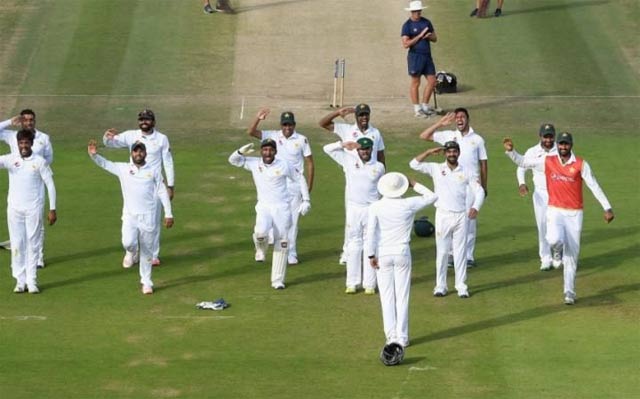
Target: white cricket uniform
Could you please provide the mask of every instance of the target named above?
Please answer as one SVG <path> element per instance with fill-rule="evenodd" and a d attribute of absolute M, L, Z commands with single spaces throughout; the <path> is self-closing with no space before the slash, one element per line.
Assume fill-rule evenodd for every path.
<path fill-rule="evenodd" d="M 409 246 L 414 219 L 417 212 L 436 201 L 437 197 L 434 193 L 424 186 L 418 183 L 413 188 L 420 196 L 405 198 L 390 198 L 384 197 L 370 206 L 368 220 L 366 237 L 365 252 L 368 256 L 376 255 L 378 259 L 377 279 L 383 317 L 383 326 L 387 344 L 395 342 L 407 347 L 409 340 L 408 326 L 409 318 L 409 303 L 411 270 L 412 264 L 410 246 Z"/>
<path fill-rule="evenodd" d="M 128 130 L 119 134 L 115 135 L 113 139 L 108 139 L 105 134 L 103 141 L 105 146 L 113 148 L 126 148 L 131 149 L 134 144 L 139 141 L 145 144 L 147 155 L 145 161 L 149 166 L 160 171 L 164 168 L 164 172 L 166 179 L 166 185 L 172 188 L 175 184 L 175 178 L 173 158 L 169 141 L 167 136 L 155 129 L 151 134 L 146 134 L 139 129 L 137 130 Z M 159 228 L 153 242 L 153 259 L 159 258 L 160 244 L 160 230 Z M 159 224 L 161 216 L 160 209 L 160 204 L 158 204 L 156 218 Z"/>
<path fill-rule="evenodd" d="M 453 249 L 455 280 L 455 287 L 459 295 L 468 295 L 468 288 L 466 283 L 467 273 L 466 259 L 465 257 L 467 241 L 468 211 L 470 207 L 479 211 L 484 199 L 484 191 L 477 178 L 474 174 L 470 173 L 460 164 L 453 170 L 445 163 L 418 162 L 415 158 L 409 163 L 412 169 L 426 174 L 432 177 L 434 184 L 434 191 L 439 199 L 435 202 L 436 212 L 436 221 L 435 225 L 436 239 L 436 285 L 433 292 L 447 293 L 447 259 L 450 248 Z M 471 192 L 472 198 L 467 198 Z M 468 203 L 472 203 L 469 208 Z"/>
<path fill-rule="evenodd" d="M 551 248 L 562 248 L 563 254 L 562 262 L 564 270 L 563 274 L 564 280 L 564 293 L 575 295 L 575 283 L 580 247 L 580 240 L 583 218 L 583 210 L 562 208 L 549 205 L 547 209 L 546 226 L 546 239 Z M 605 211 L 612 208 L 606 196 L 593 175 L 590 166 L 586 161 L 582 159 L 582 167 L 580 171 L 580 176 Z M 527 159 L 515 151 L 507 151 L 507 156 L 519 166 L 528 169 L 534 169 L 547 175 L 545 169 L 545 162 L 547 157 Z M 576 162 L 576 156 L 572 153 L 570 159 L 563 165 L 570 165 Z M 561 158 L 558 154 L 548 156 Z"/>
<path fill-rule="evenodd" d="M 53 151 L 49 135 L 36 129 L 34 140 L 32 147 L 32 154 L 42 156 L 49 166 L 53 161 Z M 20 156 L 17 140 L 17 131 L 5 129 L 12 124 L 11 118 L 0 123 L 0 140 L 6 143 L 10 147 L 11 153 Z M 43 254 L 44 246 L 44 239 L 45 227 L 44 229 L 44 222 L 40 231 L 40 239 L 42 244 L 39 250 L 37 262 L 38 265 L 44 265 L 44 258 Z M 44 191 L 44 186 L 42 188 Z"/>
<path fill-rule="evenodd" d="M 433 136 L 433 141 L 443 145 L 449 141 L 456 141 L 460 147 L 460 154 L 458 162 L 464 169 L 475 176 L 480 180 L 480 161 L 488 160 L 484 139 L 473 130 L 470 126 L 469 131 L 465 136 L 459 130 L 451 130 L 435 132 Z M 467 245 L 466 260 L 473 261 L 474 257 L 475 245 L 477 233 L 477 219 L 468 219 L 467 236 Z M 467 209 L 471 209 L 471 201 L 474 195 L 470 192 L 468 195 Z"/>
<path fill-rule="evenodd" d="M 56 192 L 53 180 L 53 174 L 45 159 L 37 154 L 26 158 L 13 154 L 0 156 L 0 168 L 8 169 L 9 177 L 9 190 L 7 204 L 7 219 L 11 244 L 12 258 L 11 262 L 12 274 L 20 286 L 37 284 L 37 259 L 42 243 L 40 232 L 43 224 L 44 186 L 47 188 L 50 210 L 56 210 Z"/>
<path fill-rule="evenodd" d="M 131 162 L 112 162 L 99 155 L 91 157 L 97 165 L 119 178 L 123 199 L 122 228 L 122 245 L 127 252 L 138 252 L 138 245 L 140 249 L 139 267 L 140 283 L 146 286 L 153 287 L 153 283 L 151 279 L 152 270 L 153 248 L 154 238 L 162 225 L 156 217 L 158 205 L 158 199 L 164 208 L 165 218 L 173 218 L 170 200 L 160 170 L 147 163 L 140 168 Z"/>
<path fill-rule="evenodd" d="M 268 130 L 262 132 L 262 140 L 270 139 L 274 140 L 277 144 L 278 157 L 288 162 L 292 167 L 295 173 L 296 178 L 288 186 L 292 216 L 292 222 L 288 234 L 289 256 L 295 256 L 297 259 L 297 246 L 298 224 L 300 213 L 298 211 L 302 202 L 302 197 L 300 193 L 300 187 L 299 180 L 304 178 L 304 168 L 305 158 L 312 156 L 312 154 L 308 139 L 303 135 L 295 131 L 292 134 L 289 138 L 285 137 L 281 130 Z"/>
<path fill-rule="evenodd" d="M 288 253 L 287 233 L 291 225 L 291 216 L 290 197 L 288 189 L 288 184 L 297 179 L 303 201 L 309 201 L 309 194 L 306 180 L 297 178 L 296 173 L 289 163 L 276 157 L 271 164 L 265 164 L 261 158 L 244 156 L 235 150 L 229 157 L 229 163 L 234 166 L 243 168 L 251 172 L 257 192 L 256 219 L 254 230 L 254 238 L 265 244 L 269 231 L 273 228 L 274 240 L 274 251 L 272 261 L 271 283 L 273 287 L 284 286 Z"/>
<path fill-rule="evenodd" d="M 372 159 L 365 163 L 356 155 L 342 147 L 342 141 L 323 146 L 323 150 L 342 167 L 346 177 L 346 194 L 347 204 L 346 208 L 347 222 L 347 263 L 346 286 L 355 288 L 361 286 L 365 289 L 376 289 L 376 279 L 375 270 L 370 266 L 366 254 L 363 254 L 363 246 L 366 239 L 366 225 L 368 221 L 368 212 L 369 206 L 380 198 L 377 188 L 378 181 L 386 171 L 383 164 Z"/>
<path fill-rule="evenodd" d="M 546 179 L 544 173 L 533 168 L 532 170 L 534 189 L 532 196 L 533 208 L 538 231 L 539 253 L 541 264 L 546 267 L 550 266 L 552 262 L 551 251 L 548 243 L 546 239 L 546 214 L 548 199 L 548 194 L 546 186 Z M 557 155 L 557 149 L 555 145 L 549 150 L 545 150 L 540 143 L 526 150 L 524 157 L 528 160 L 546 157 L 548 155 Z M 517 180 L 519 185 L 525 185 L 525 168 L 518 167 L 516 171 Z"/>

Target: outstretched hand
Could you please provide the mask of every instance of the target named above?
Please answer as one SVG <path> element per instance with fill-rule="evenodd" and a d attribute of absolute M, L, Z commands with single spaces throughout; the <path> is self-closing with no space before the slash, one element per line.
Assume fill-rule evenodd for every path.
<path fill-rule="evenodd" d="M 265 120 L 268 115 L 269 115 L 270 111 L 270 109 L 268 108 L 263 108 L 259 110 L 256 116 L 257 119 L 260 120 Z"/>
<path fill-rule="evenodd" d="M 91 156 L 93 156 L 97 154 L 97 145 L 96 140 L 92 139 L 90 139 L 88 145 L 88 154 Z"/>
<path fill-rule="evenodd" d="M 503 145 L 505 150 L 508 151 L 513 151 L 514 147 L 514 145 L 512 139 L 509 137 L 505 137 L 503 140 Z"/>
<path fill-rule="evenodd" d="M 106 130 L 104 134 L 104 137 L 109 140 L 112 140 L 118 133 L 118 132 L 115 128 L 111 128 L 107 130 Z"/>

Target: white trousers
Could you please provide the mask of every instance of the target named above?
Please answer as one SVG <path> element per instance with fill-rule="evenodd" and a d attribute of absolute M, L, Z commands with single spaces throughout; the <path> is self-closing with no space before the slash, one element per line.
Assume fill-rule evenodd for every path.
<path fill-rule="evenodd" d="M 125 250 L 131 252 L 137 252 L 139 247 L 139 265 L 140 283 L 146 286 L 154 287 L 151 279 L 152 269 L 153 249 L 154 237 L 158 235 L 157 230 L 160 230 L 160 226 L 157 222 L 156 213 L 151 213 L 134 215 L 126 213 L 122 215 L 122 244 Z"/>
<path fill-rule="evenodd" d="M 575 283 L 580 247 L 580 241 L 583 219 L 583 210 L 565 210 L 552 207 L 547 207 L 547 233 L 546 238 L 551 248 L 563 249 L 564 287 L 564 293 L 575 294 Z"/>
<path fill-rule="evenodd" d="M 290 255 L 297 257 L 297 247 L 298 225 L 299 220 L 300 216 L 299 209 L 302 203 L 302 195 L 298 184 L 290 184 L 288 188 L 289 192 L 290 205 L 291 215 L 291 225 L 288 231 L 289 256 Z"/>
<path fill-rule="evenodd" d="M 291 209 L 289 203 L 279 204 L 269 204 L 259 203 L 255 205 L 256 217 L 256 222 L 254 228 L 254 235 L 257 240 L 268 240 L 269 230 L 273 230 L 274 242 L 274 251 L 272 257 L 272 265 L 271 280 L 272 286 L 284 284 L 286 272 L 286 262 L 288 254 L 288 241 L 287 233 L 291 226 Z"/>
<path fill-rule="evenodd" d="M 465 254 L 466 260 L 474 260 L 474 254 L 476 241 L 477 231 L 477 217 L 473 219 L 467 218 L 467 227 L 466 250 Z M 474 193 L 470 187 L 467 187 L 466 203 L 466 207 L 467 211 L 471 209 L 474 199 Z M 454 257 L 455 260 L 455 254 Z"/>
<path fill-rule="evenodd" d="M 412 263 L 410 252 L 407 247 L 407 255 L 393 255 L 381 256 L 378 258 L 379 268 L 376 273 L 383 318 L 383 326 L 386 339 L 386 343 L 390 343 L 395 342 L 405 346 L 409 343 L 409 309 L 410 283 Z"/>
<path fill-rule="evenodd" d="M 552 261 L 550 246 L 546 238 L 546 233 L 547 229 L 546 224 L 547 223 L 546 218 L 548 199 L 548 192 L 543 190 L 535 190 L 532 197 L 533 201 L 534 213 L 538 231 L 539 255 L 541 263 L 546 265 L 550 265 Z"/>
<path fill-rule="evenodd" d="M 467 292 L 467 287 L 466 282 L 467 274 L 466 257 L 467 233 L 468 221 L 467 212 L 451 212 L 437 208 L 435 216 L 436 250 L 436 285 L 434 291 L 447 292 L 447 259 L 450 247 L 452 250 L 454 262 L 455 282 L 455 287 L 458 292 Z"/>
<path fill-rule="evenodd" d="M 33 285 L 37 284 L 37 261 L 38 255 L 42 246 L 42 237 L 41 233 L 42 225 L 42 206 L 35 209 L 25 210 L 7 209 L 7 219 L 11 244 L 11 263 L 12 275 L 20 285 Z"/>
<path fill-rule="evenodd" d="M 160 244 L 160 240 L 161 228 L 158 228 L 153 238 L 152 249 L 152 259 L 159 259 Z M 157 225 L 162 227 L 162 212 L 163 206 L 158 196 L 156 206 L 156 214 L 155 216 Z"/>
<path fill-rule="evenodd" d="M 368 254 L 363 254 L 363 248 L 366 237 L 366 229 L 368 218 L 368 211 L 369 207 L 352 203 L 347 203 L 347 249 L 346 286 L 351 287 L 361 286 L 366 289 L 376 289 L 376 276 L 375 269 L 371 267 L 368 258 Z"/>

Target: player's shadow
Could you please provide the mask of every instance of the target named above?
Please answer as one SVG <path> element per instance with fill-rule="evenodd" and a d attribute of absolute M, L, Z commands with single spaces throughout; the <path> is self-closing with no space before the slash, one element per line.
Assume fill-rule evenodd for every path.
<path fill-rule="evenodd" d="M 462 325 L 431 333 L 411 340 L 411 346 L 460 336 L 485 330 L 533 319 L 568 310 L 569 306 L 562 304 L 555 305 L 547 305 L 525 310 L 518 312 Z M 617 304 L 621 302 L 615 295 L 630 292 L 640 291 L 640 283 L 636 283 L 609 288 L 597 294 L 579 299 L 577 306 L 581 307 L 588 306 L 609 306 Z"/>
<path fill-rule="evenodd" d="M 297 3 L 312 1 L 314 0 L 282 0 L 278 1 L 274 1 L 269 3 L 248 5 L 235 8 L 235 13 L 237 14 L 250 12 L 255 11 L 266 8 L 278 7 L 282 7 L 291 5 Z"/>
<path fill-rule="evenodd" d="M 595 6 L 607 4 L 611 1 L 608 0 L 586 0 L 582 1 L 576 1 L 567 3 L 559 4 L 538 6 L 529 8 L 521 9 L 509 10 L 504 13 L 503 16 L 507 16 L 539 12 L 543 12 L 559 10 L 582 7 L 591 6 Z"/>

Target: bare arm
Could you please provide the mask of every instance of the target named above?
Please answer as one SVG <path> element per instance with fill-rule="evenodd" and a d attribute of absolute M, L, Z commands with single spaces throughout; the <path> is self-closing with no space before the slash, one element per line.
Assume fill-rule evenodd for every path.
<path fill-rule="evenodd" d="M 319 121 L 319 125 L 326 130 L 332 132 L 334 128 L 333 120 L 337 117 L 340 116 L 344 118 L 347 115 L 351 113 L 355 113 L 355 107 L 344 107 L 339 109 L 328 114 Z"/>
<path fill-rule="evenodd" d="M 407 49 L 414 46 L 417 42 L 423 39 L 429 40 L 434 42 L 437 41 L 437 37 L 434 32 L 429 32 L 429 27 L 425 27 L 421 33 L 412 38 L 408 36 L 401 36 L 403 48 Z M 435 36 L 435 40 L 431 39 Z"/>
<path fill-rule="evenodd" d="M 444 127 L 454 122 L 455 118 L 455 113 L 451 112 L 448 113 L 435 123 L 426 129 L 421 133 L 419 137 L 424 140 L 433 141 L 433 136 L 437 129 Z"/>
<path fill-rule="evenodd" d="M 270 112 L 270 109 L 266 108 L 262 108 L 264 109 L 260 109 L 256 116 L 247 130 L 248 136 L 254 137 L 260 140 L 262 139 L 262 131 L 258 130 L 258 126 L 261 121 L 266 119 Z"/>

